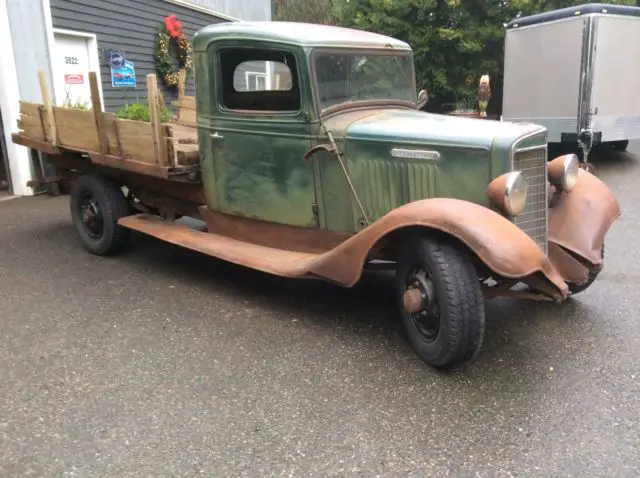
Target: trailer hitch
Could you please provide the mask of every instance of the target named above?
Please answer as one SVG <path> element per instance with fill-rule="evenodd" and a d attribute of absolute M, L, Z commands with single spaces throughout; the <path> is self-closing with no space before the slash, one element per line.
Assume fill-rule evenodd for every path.
<path fill-rule="evenodd" d="M 580 167 L 590 173 L 595 174 L 595 168 L 592 164 L 588 162 L 588 157 L 593 147 L 593 134 L 591 130 L 587 129 L 582 129 L 578 136 L 578 144 L 582 151 L 582 155 Z"/>

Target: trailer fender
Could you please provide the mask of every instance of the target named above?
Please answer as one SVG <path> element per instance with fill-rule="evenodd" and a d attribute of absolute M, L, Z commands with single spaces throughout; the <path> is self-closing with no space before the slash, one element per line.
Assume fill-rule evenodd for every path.
<path fill-rule="evenodd" d="M 391 234 L 405 228 L 423 227 L 427 230 L 438 230 L 453 237 L 465 245 L 491 270 L 498 275 L 506 278 L 521 279 L 541 271 L 562 292 L 568 287 L 547 260 L 544 253 L 527 234 L 501 215 L 486 207 L 465 201 L 451 198 L 434 198 L 415 201 L 393 210 L 363 230 L 348 239 L 334 249 L 323 254 L 311 266 L 308 272 L 350 287 L 359 280 L 365 262 L 373 248 Z"/>
<path fill-rule="evenodd" d="M 621 212 L 619 204 L 611 191 L 602 180 L 581 168 L 577 183 L 570 192 L 556 192 L 560 196 L 549 210 L 549 241 L 579 256 L 594 266 L 600 266 L 603 260 L 602 251 L 605 236 L 615 220 L 620 216 Z"/>

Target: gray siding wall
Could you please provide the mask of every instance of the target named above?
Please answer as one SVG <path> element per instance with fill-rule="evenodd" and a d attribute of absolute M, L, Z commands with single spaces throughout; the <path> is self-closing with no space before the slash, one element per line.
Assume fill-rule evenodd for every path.
<path fill-rule="evenodd" d="M 175 14 L 182 23 L 185 32 L 190 41 L 198 29 L 210 24 L 226 21 L 212 15 L 161 0 L 51 0 L 51 10 L 53 27 L 62 29 L 93 33 L 97 36 L 100 61 L 100 73 L 103 86 L 103 93 L 106 111 L 114 111 L 128 103 L 146 100 L 146 74 L 156 73 L 154 57 L 155 51 L 155 34 L 163 24 L 165 16 Z M 110 49 L 122 51 L 128 59 L 134 63 L 137 83 L 136 89 L 130 88 L 112 88 L 110 70 L 103 51 Z M 167 106 L 176 99 L 177 89 L 167 90 L 162 79 L 158 78 Z M 186 90 L 187 95 L 194 95 L 193 75 L 190 75 Z"/>

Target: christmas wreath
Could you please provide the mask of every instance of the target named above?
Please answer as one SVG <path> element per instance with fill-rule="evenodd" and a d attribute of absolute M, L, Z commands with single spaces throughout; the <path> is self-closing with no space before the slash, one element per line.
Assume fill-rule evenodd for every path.
<path fill-rule="evenodd" d="M 178 70 L 175 66 L 169 51 L 171 42 L 174 41 L 178 48 L 178 59 L 181 67 L 187 71 L 187 76 L 193 67 L 192 52 L 191 46 L 182 29 L 182 23 L 177 20 L 174 14 L 164 18 L 164 24 L 157 33 L 156 42 L 156 52 L 155 56 L 156 68 L 166 85 L 173 88 L 178 86 Z"/>

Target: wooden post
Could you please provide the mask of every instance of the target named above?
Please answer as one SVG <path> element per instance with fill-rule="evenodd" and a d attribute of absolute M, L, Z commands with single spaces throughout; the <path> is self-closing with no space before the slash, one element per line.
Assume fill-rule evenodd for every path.
<path fill-rule="evenodd" d="M 187 73 L 185 69 L 181 69 L 179 70 L 178 91 L 178 96 L 179 102 L 185 96 L 186 82 L 186 75 Z"/>
<path fill-rule="evenodd" d="M 160 103 L 157 79 L 156 74 L 147 74 L 147 80 L 148 102 L 149 102 L 153 139 L 156 156 L 156 162 L 161 167 L 167 167 L 167 146 L 162 132 L 163 128 L 160 115 Z"/>
<path fill-rule="evenodd" d="M 94 72 L 89 72 L 89 77 L 91 96 L 93 116 L 101 154 L 107 155 L 109 151 L 108 141 L 105 128 L 102 105 L 99 93 L 99 90 L 96 73 Z"/>
<path fill-rule="evenodd" d="M 119 122 L 118 118 L 114 118 L 114 127 L 117 145 L 118 147 L 119 156 L 124 159 L 124 151 L 121 140 L 120 135 L 119 126 Z"/>
<path fill-rule="evenodd" d="M 51 138 L 44 138 L 55 145 L 58 143 L 57 132 L 55 121 L 47 84 L 46 77 L 44 70 L 38 70 L 38 76 L 46 119 Z"/>
<path fill-rule="evenodd" d="M 179 72 L 178 83 L 178 90 L 177 113 L 177 120 L 180 121 L 183 119 L 182 111 L 183 105 L 183 99 L 185 95 L 186 85 L 186 70 L 180 68 Z"/>

